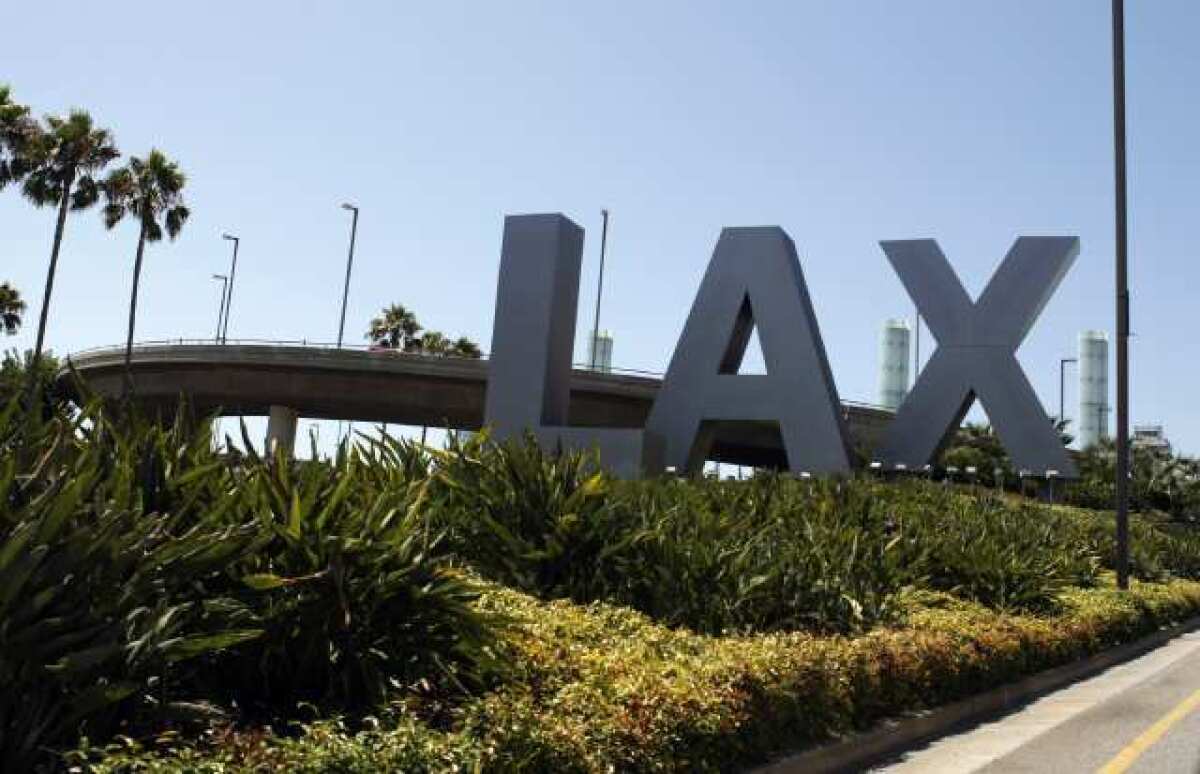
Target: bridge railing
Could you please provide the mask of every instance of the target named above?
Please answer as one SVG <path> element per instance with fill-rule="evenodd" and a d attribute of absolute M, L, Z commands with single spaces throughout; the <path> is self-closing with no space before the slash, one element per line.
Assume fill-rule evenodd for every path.
<path fill-rule="evenodd" d="M 175 346 L 284 346 L 331 350 L 341 349 L 374 353 L 387 357 L 441 358 L 446 359 L 488 360 L 488 353 L 482 353 L 478 359 L 450 353 L 433 353 L 409 352 L 376 345 L 352 344 L 341 344 L 304 339 L 292 340 L 249 338 L 227 339 L 221 342 L 212 338 L 181 338 L 136 341 L 133 345 L 134 350 L 156 347 Z M 68 359 L 87 355 L 124 352 L 124 345 L 102 345 L 69 353 Z M 662 373 L 648 370 L 618 367 L 610 367 L 605 371 L 616 374 L 662 378 Z M 573 363 L 573 368 L 586 370 L 591 368 L 591 363 Z"/>

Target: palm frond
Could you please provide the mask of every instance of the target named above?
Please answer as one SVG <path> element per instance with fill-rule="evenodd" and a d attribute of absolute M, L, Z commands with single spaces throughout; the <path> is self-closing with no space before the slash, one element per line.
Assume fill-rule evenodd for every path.
<path fill-rule="evenodd" d="M 100 197 L 100 187 L 93 177 L 88 174 L 79 178 L 75 185 L 71 199 L 71 210 L 80 210 L 87 209 L 96 204 Z"/>
<path fill-rule="evenodd" d="M 166 215 L 165 222 L 168 235 L 173 240 L 178 236 L 187 220 L 190 215 L 190 211 L 186 206 L 180 205 L 170 209 Z"/>

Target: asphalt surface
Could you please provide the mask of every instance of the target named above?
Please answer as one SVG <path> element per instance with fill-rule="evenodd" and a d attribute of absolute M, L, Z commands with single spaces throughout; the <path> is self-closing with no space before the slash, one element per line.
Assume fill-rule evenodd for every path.
<path fill-rule="evenodd" d="M 982 772 L 989 774 L 1016 772 L 1066 774 L 1076 772 L 1188 774 L 1200 773 L 1200 632 L 1193 632 L 1130 662 L 1042 698 L 1016 712 L 912 750 L 887 765 L 874 769 L 891 773 Z"/>

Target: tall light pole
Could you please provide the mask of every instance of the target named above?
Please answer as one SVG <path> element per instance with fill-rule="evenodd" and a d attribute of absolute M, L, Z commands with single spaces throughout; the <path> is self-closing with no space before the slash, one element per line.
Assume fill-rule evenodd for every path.
<path fill-rule="evenodd" d="M 1060 396 L 1058 422 L 1061 423 L 1065 420 L 1065 368 L 1068 363 L 1078 363 L 1077 358 L 1060 358 Z"/>
<path fill-rule="evenodd" d="M 352 224 L 345 278 L 337 343 L 338 348 L 342 348 L 349 286 L 351 275 L 359 211 L 358 207 L 348 203 L 344 203 L 340 206 L 345 210 L 352 212 Z"/>
<path fill-rule="evenodd" d="M 212 274 L 212 279 L 222 281 L 222 286 L 215 337 L 215 341 L 219 344 L 221 335 L 221 327 L 224 313 L 225 303 L 225 298 L 228 286 L 228 276 L 221 274 Z"/>
<path fill-rule="evenodd" d="M 1130 296 L 1128 284 L 1127 181 L 1126 153 L 1124 0 L 1112 0 L 1113 91 L 1114 126 L 1115 208 L 1115 273 L 1117 340 L 1116 389 L 1117 408 L 1116 461 L 1116 511 L 1117 575 L 1119 588 L 1127 589 L 1129 585 L 1129 491 L 1129 453 L 1128 396 L 1129 384 L 1128 351 Z"/>
<path fill-rule="evenodd" d="M 220 335 L 221 343 L 227 342 L 227 337 L 233 287 L 236 274 L 236 268 L 240 238 L 236 236 L 225 233 L 221 235 L 224 240 L 233 241 L 233 249 L 231 267 L 225 296 L 224 313 L 224 319 Z"/>
<path fill-rule="evenodd" d="M 602 228 L 598 282 L 592 341 L 590 345 L 591 354 L 590 361 L 590 368 L 595 371 L 598 346 L 597 342 L 599 329 L 599 320 L 603 281 L 609 213 L 608 209 L 602 209 Z"/>

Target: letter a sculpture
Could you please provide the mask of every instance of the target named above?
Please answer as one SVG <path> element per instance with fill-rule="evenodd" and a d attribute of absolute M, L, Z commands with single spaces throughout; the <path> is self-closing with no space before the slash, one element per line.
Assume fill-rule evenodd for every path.
<path fill-rule="evenodd" d="M 778 423 L 791 472 L 835 473 L 849 470 L 848 448 L 841 407 L 794 244 L 779 227 L 724 228 L 698 292 L 645 429 L 663 440 L 666 464 L 693 474 L 700 470 L 713 439 L 713 421 L 742 421 Z M 766 375 L 741 375 L 737 373 L 751 334 L 756 324 L 767 369 Z"/>

